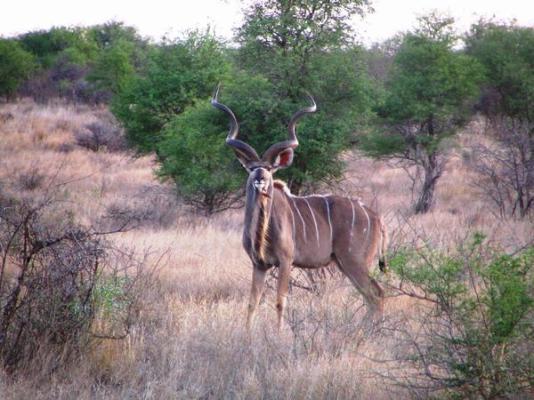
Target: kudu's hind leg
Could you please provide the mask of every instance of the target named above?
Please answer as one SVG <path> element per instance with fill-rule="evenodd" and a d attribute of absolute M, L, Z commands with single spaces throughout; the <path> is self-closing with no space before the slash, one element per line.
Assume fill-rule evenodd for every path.
<path fill-rule="evenodd" d="M 362 295 L 368 309 L 365 318 L 368 321 L 376 320 L 381 318 L 383 310 L 384 294 L 383 290 L 375 280 L 369 276 L 368 271 L 364 263 L 359 263 L 352 260 L 344 260 L 338 257 L 337 261 L 338 265 L 344 274 L 348 277 L 351 282 Z"/>
<path fill-rule="evenodd" d="M 264 286 L 266 274 L 266 271 L 258 268 L 254 266 L 253 273 L 252 284 L 249 301 L 248 307 L 247 324 L 247 330 L 250 330 L 252 324 L 254 319 L 256 309 L 263 293 Z"/>

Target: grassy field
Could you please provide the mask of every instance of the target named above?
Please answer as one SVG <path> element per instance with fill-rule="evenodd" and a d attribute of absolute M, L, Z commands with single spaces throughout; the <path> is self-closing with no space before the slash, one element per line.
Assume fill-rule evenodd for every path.
<path fill-rule="evenodd" d="M 147 256 L 147 269 L 157 263 L 157 276 L 143 294 L 142 307 L 129 335 L 123 340 L 94 340 L 76 359 L 61 363 L 45 347 L 22 373 L 10 374 L 0 371 L 0 399 L 222 399 L 270 398 L 283 399 L 411 399 L 413 394 L 394 383 L 390 364 L 383 362 L 403 351 L 395 335 L 362 336 L 356 328 L 365 312 L 360 297 L 347 280 L 338 275 L 324 281 L 320 295 L 294 287 L 289 299 L 286 325 L 281 333 L 276 332 L 272 278 L 251 335 L 245 331 L 245 313 L 251 274 L 250 262 L 241 246 L 242 211 L 232 211 L 208 219 L 194 215 L 174 198 L 172 188 L 154 178 L 155 161 L 151 156 L 136 157 L 125 151 L 92 151 L 77 144 L 77 135 L 87 124 L 109 118 L 108 110 L 57 104 L 44 106 L 23 101 L 0 106 L 0 178 L 5 190 L 15 191 L 17 196 L 36 196 L 53 182 L 66 182 L 64 208 L 83 224 L 97 224 L 109 209 L 137 211 L 145 217 L 136 229 L 112 236 L 114 242 Z M 531 222 L 497 219 L 491 212 L 492 207 L 472 185 L 469 145 L 484 140 L 482 122 L 473 122 L 451 147 L 452 154 L 444 175 L 438 183 L 436 207 L 423 216 L 411 214 L 411 183 L 403 169 L 350 154 L 346 155 L 349 167 L 344 181 L 335 191 L 360 197 L 382 213 L 390 232 L 392 253 L 402 245 L 420 246 L 425 242 L 445 250 L 453 248 L 476 231 L 486 232 L 489 241 L 505 249 L 519 248 L 532 238 L 533 230 Z M 418 313 L 417 300 L 405 297 L 391 297 L 386 302 L 386 319 Z"/>

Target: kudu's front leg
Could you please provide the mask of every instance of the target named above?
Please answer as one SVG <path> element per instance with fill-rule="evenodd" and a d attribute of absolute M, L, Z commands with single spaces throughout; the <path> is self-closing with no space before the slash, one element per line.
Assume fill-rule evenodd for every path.
<path fill-rule="evenodd" d="M 248 308 L 247 323 L 247 330 L 250 330 L 254 318 L 255 312 L 260 300 L 263 293 L 264 286 L 266 274 L 266 270 L 259 269 L 258 267 L 254 266 L 253 271 L 252 285 L 250 295 Z"/>
<path fill-rule="evenodd" d="M 279 331 L 281 330 L 283 323 L 283 313 L 286 303 L 287 296 L 289 287 L 290 274 L 291 270 L 291 262 L 284 262 L 279 265 L 277 288 L 277 295 L 276 306 L 278 321 L 277 326 Z"/>

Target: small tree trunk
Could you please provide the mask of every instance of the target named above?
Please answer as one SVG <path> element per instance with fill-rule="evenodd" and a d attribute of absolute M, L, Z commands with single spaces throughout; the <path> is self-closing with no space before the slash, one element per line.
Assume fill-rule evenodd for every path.
<path fill-rule="evenodd" d="M 424 179 L 420 194 L 415 206 L 415 213 L 420 214 L 428 212 L 434 204 L 434 193 L 437 181 L 441 175 L 441 169 L 438 161 L 436 152 L 432 152 L 427 158 L 423 160 L 424 175 Z"/>

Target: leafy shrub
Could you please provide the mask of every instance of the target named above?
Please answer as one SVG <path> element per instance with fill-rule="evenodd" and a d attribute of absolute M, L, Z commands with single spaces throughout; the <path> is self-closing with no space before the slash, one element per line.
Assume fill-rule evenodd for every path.
<path fill-rule="evenodd" d="M 15 41 L 0 38 L 0 97 L 9 97 L 13 95 L 24 80 L 28 77 L 35 67 L 34 62 L 34 56 L 26 51 Z"/>
<path fill-rule="evenodd" d="M 165 138 L 158 144 L 158 152 L 162 160 L 161 168 L 158 172 L 160 176 L 173 181 L 181 198 L 187 203 L 202 211 L 207 215 L 233 207 L 241 195 L 235 193 L 242 185 L 242 180 L 233 168 L 233 155 L 225 145 L 225 134 L 216 123 L 221 116 L 213 110 L 208 101 L 189 108 L 181 115 L 172 121 L 165 129 Z"/>
<path fill-rule="evenodd" d="M 423 389 L 451 398 L 478 398 L 489 399 L 526 397 L 533 387 L 532 372 L 534 365 L 532 334 L 534 329 L 534 247 L 529 247 L 512 255 L 490 248 L 478 233 L 468 245 L 460 248 L 458 254 L 448 255 L 426 249 L 417 252 L 407 250 L 396 255 L 390 263 L 400 282 L 396 287 L 397 294 L 404 294 L 420 299 L 421 309 L 416 322 L 418 329 L 408 330 L 406 322 L 396 325 L 393 329 L 410 350 L 395 361 L 401 363 L 396 377 L 398 382 L 417 391 Z"/>
<path fill-rule="evenodd" d="M 168 42 L 153 48 L 149 55 L 146 70 L 116 88 L 118 92 L 112 103 L 112 111 L 125 128 L 128 141 L 143 152 L 153 151 L 161 137 L 162 128 L 177 114 L 182 113 L 186 107 L 195 103 L 198 98 L 206 98 L 228 69 L 228 64 L 220 43 L 210 35 L 201 35 L 194 33 L 184 40 Z M 108 60 L 109 62 L 122 60 L 119 49 L 117 49 L 116 57 Z M 127 67 L 119 62 L 122 67 Z"/>

